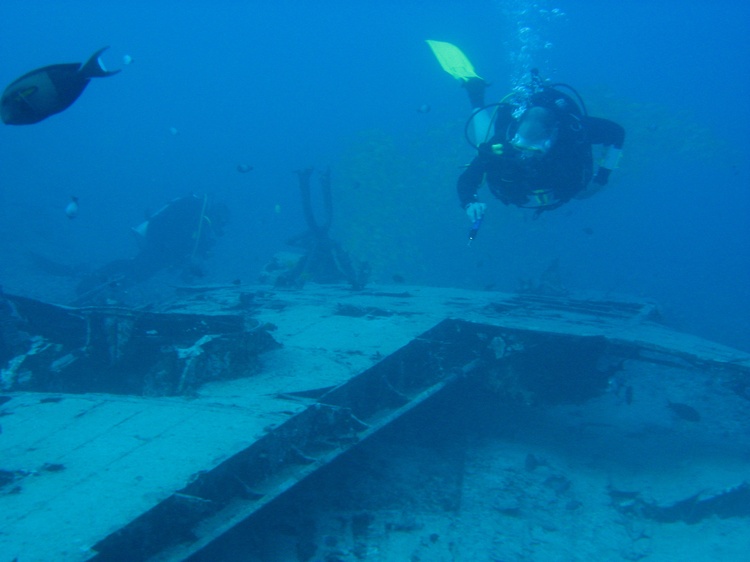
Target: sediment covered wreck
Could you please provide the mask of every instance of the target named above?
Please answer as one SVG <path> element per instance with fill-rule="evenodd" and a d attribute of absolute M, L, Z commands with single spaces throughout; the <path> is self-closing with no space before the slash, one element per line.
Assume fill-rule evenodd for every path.
<path fill-rule="evenodd" d="M 308 285 L 301 291 L 276 291 L 250 286 L 192 288 L 160 308 L 64 307 L 6 294 L 0 300 L 0 550 L 8 560 L 398 560 L 536 559 L 565 547 L 591 559 L 641 559 L 670 547 L 654 526 L 676 522 L 693 525 L 712 517 L 729 521 L 750 516 L 747 423 L 750 418 L 750 355 L 661 326 L 655 306 L 645 303 L 397 286 L 354 291 L 341 287 Z"/>

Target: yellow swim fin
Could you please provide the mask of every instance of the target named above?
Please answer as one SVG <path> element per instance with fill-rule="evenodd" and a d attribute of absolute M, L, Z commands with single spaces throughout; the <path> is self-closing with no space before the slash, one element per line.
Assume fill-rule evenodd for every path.
<path fill-rule="evenodd" d="M 432 50 L 439 63 L 445 71 L 457 79 L 466 81 L 472 78 L 481 78 L 476 74 L 472 64 L 458 47 L 450 43 L 431 40 L 425 40 Z"/>

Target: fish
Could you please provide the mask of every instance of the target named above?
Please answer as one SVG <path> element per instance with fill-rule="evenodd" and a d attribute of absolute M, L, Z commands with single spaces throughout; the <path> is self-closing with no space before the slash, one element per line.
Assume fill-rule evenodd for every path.
<path fill-rule="evenodd" d="M 694 408 L 686 404 L 674 402 L 668 402 L 668 407 L 680 418 L 686 421 L 694 422 L 698 422 L 701 420 L 701 416 L 699 412 Z"/>
<path fill-rule="evenodd" d="M 84 91 L 91 78 L 100 77 L 107 77 L 117 74 L 121 70 L 107 71 L 99 57 L 109 47 L 104 47 L 93 54 L 85 64 L 77 63 L 56 64 L 36 69 L 23 75 L 8 85 L 0 98 L 0 117 L 6 125 L 27 125 L 37 123 L 70 107 Z"/>
<path fill-rule="evenodd" d="M 78 202 L 78 198 L 74 196 L 71 196 L 71 200 L 65 208 L 65 214 L 69 219 L 73 219 L 77 217 L 79 210 Z"/>

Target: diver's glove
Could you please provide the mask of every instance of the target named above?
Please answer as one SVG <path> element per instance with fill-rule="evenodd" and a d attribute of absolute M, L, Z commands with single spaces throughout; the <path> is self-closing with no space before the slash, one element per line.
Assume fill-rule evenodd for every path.
<path fill-rule="evenodd" d="M 597 172 L 593 179 L 592 182 L 601 186 L 605 186 L 607 184 L 611 170 L 603 167 L 600 167 Z"/>
<path fill-rule="evenodd" d="M 471 202 L 466 205 L 465 208 L 467 215 L 472 223 L 482 219 L 485 213 L 486 209 L 486 204 L 479 202 Z"/>

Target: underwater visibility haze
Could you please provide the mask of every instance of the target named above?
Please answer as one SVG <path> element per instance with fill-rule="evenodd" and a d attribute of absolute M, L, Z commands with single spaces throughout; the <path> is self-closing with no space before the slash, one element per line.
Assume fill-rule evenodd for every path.
<path fill-rule="evenodd" d="M 750 549 L 747 530 L 750 373 L 750 173 L 750 79 L 743 53 L 750 52 L 750 3 L 745 1 L 547 0 L 181 1 L 3 0 L 0 39 L 0 242 L 0 550 L 19 560 L 55 559 L 296 560 L 740 560 Z M 466 137 L 470 86 L 445 72 L 432 49 L 458 47 L 487 86 L 484 101 L 494 104 L 538 81 L 562 87 L 624 139 L 622 156 L 600 192 L 541 213 L 501 203 L 483 186 L 476 195 L 487 210 L 470 221 L 457 193 L 457 180 L 478 153 Z M 547 112 L 527 112 L 539 116 L 506 135 L 520 168 L 559 146 Z M 594 151 L 594 158 L 613 165 L 609 152 Z M 494 143 L 491 157 L 511 148 Z"/>
<path fill-rule="evenodd" d="M 0 206 L 4 290 L 59 302 L 71 301 L 64 282 L 34 268 L 29 252 L 83 270 L 137 251 L 129 230 L 169 200 L 191 193 L 208 193 L 231 208 L 231 222 L 206 273 L 216 280 L 256 280 L 259 271 L 302 221 L 293 171 L 309 166 L 332 167 L 335 212 L 333 231 L 348 250 L 372 264 L 372 281 L 512 290 L 557 268 L 564 290 L 629 295 L 656 301 L 673 326 L 748 350 L 748 182 L 746 147 L 748 143 L 748 75 L 735 60 L 747 45 L 747 6 L 741 2 L 556 2 L 282 2 L 273 5 L 255 2 L 23 2 L 5 1 L 0 74 L 4 85 L 35 68 L 85 59 L 99 47 L 110 46 L 101 56 L 108 69 L 123 71 L 105 80 L 94 80 L 74 105 L 36 125 L 1 129 Z M 591 114 L 621 122 L 627 133 L 622 161 L 605 191 L 586 201 L 575 201 L 532 222 L 529 214 L 503 205 L 481 191 L 489 207 L 479 238 L 466 248 L 466 217 L 456 202 L 455 179 L 473 155 L 461 132 L 470 109 L 460 84 L 442 71 L 424 42 L 428 38 L 458 44 L 490 85 L 486 100 L 498 101 L 534 66 L 543 78 L 572 85 L 583 97 Z M 73 222 L 63 212 L 71 197 L 77 197 L 80 213 Z M 251 173 L 238 173 L 238 166 L 252 167 Z"/>

